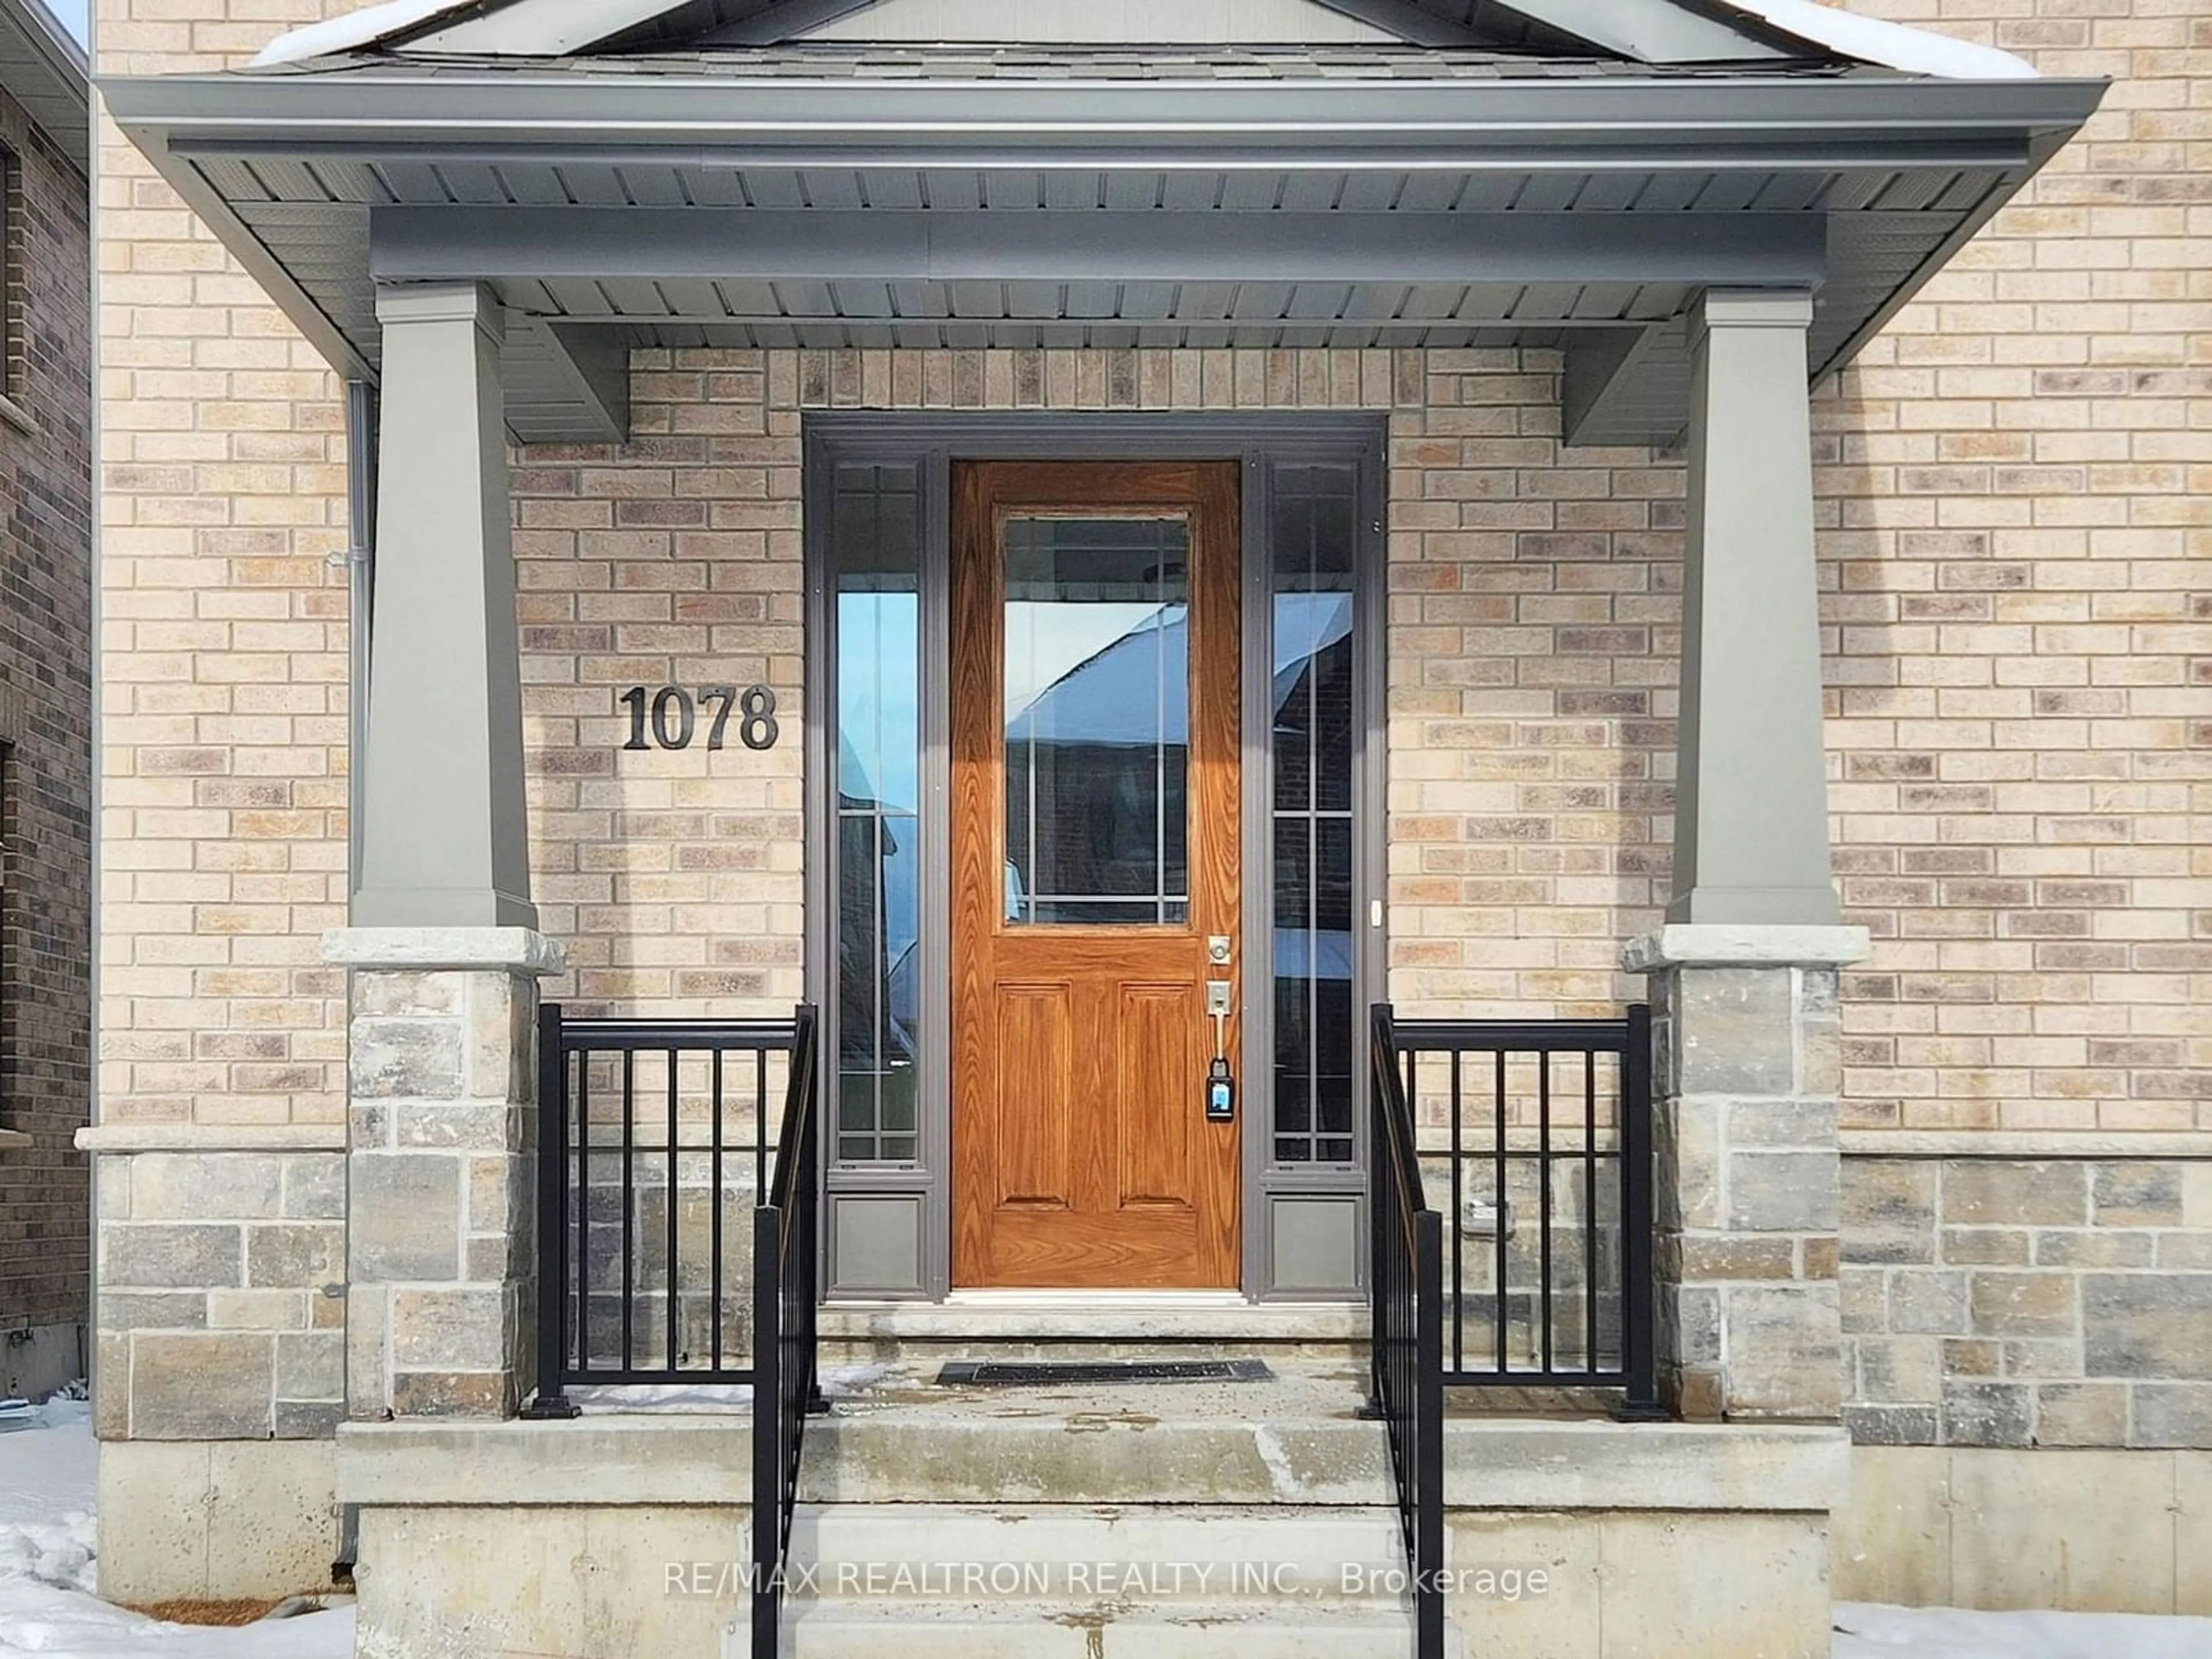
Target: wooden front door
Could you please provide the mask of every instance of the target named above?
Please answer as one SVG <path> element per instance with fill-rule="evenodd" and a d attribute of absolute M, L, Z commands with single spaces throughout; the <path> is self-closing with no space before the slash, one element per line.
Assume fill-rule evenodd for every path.
<path fill-rule="evenodd" d="M 1217 1024 L 1207 1013 L 1208 981 L 1239 985 L 1239 477 L 1237 464 L 962 464 L 954 468 L 951 589 L 953 1283 L 961 1287 L 1230 1287 L 1238 1283 L 1239 1122 L 1206 1115 Z M 1237 1028 L 1234 988 L 1218 1038 L 1234 1067 Z"/>

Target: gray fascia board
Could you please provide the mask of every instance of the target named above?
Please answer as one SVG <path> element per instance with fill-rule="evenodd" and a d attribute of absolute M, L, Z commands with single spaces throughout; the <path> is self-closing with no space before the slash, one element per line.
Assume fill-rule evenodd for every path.
<path fill-rule="evenodd" d="M 1141 156 L 1146 167 L 1534 166 L 1756 167 L 1780 160 L 1826 167 L 1959 160 L 1961 165 L 2023 159 L 2033 134 L 2073 131 L 2094 109 L 2106 82 L 2072 80 L 1953 82 L 1879 78 L 1599 79 L 1584 82 L 871 82 L 453 71 L 411 76 L 306 73 L 106 78 L 98 83 L 118 119 L 199 153 L 307 152 L 427 157 L 447 147 L 554 157 L 575 151 L 662 152 L 698 166 L 754 157 L 789 165 L 1109 165 Z"/>
<path fill-rule="evenodd" d="M 1825 221 L 1804 214 L 1291 213 L 1211 214 L 1196 237 L 1186 216 L 1141 211 L 400 207 L 371 210 L 371 271 L 381 281 L 622 276 L 746 280 L 995 280 L 1419 282 L 1481 283 L 1700 283 L 1749 286 L 1816 284 L 1825 274 Z"/>

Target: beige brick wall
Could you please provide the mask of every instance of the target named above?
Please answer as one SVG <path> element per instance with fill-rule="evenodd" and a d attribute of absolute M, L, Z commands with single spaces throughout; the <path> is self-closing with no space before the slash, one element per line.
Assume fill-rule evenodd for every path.
<path fill-rule="evenodd" d="M 101 610 L 99 1087 L 102 1120 L 231 1123 L 338 1122 L 343 1111 L 344 979 L 318 963 L 319 933 L 343 920 L 346 892 L 347 571 L 329 558 L 346 547 L 343 408 L 337 378 L 102 114 L 94 128 L 100 599 Z M 201 72 L 240 64 L 276 33 L 349 7 L 307 0 L 209 0 L 200 8 L 149 0 L 97 0 L 94 41 L 98 74 Z"/>
<path fill-rule="evenodd" d="M 1430 352 L 1420 409 L 1394 422 L 1390 479 L 1389 829 L 1391 994 L 1410 1013 L 1597 1014 L 1644 990 L 1618 969 L 1623 941 L 1653 923 L 1665 898 L 1670 827 L 1665 780 L 1671 775 L 1680 621 L 1683 471 L 1679 461 L 1638 450 L 1562 450 L 1557 352 Z"/>
<path fill-rule="evenodd" d="M 1851 917 L 1875 930 L 1877 957 L 1846 979 L 1847 1116 L 1856 1127 L 2212 1127 L 2205 789 L 2212 609 L 2188 578 L 2206 533 L 2199 454 L 2212 399 L 2200 242 L 2197 22 L 2139 0 L 2132 20 L 2052 3 L 2003 19 L 1912 17 L 2033 53 L 2049 70 L 2123 76 L 2094 130 L 1818 403 L 1838 865 Z M 106 688 L 102 1090 L 106 1117 L 335 1120 L 343 1018 L 339 979 L 315 964 L 314 937 L 343 908 L 345 635 L 339 414 L 334 380 L 107 126 L 99 180 Z M 1394 366 L 1392 481 L 1394 992 L 1411 1006 L 1563 1012 L 1626 996 L 1615 953 L 1664 896 L 1681 470 L 1638 452 L 1559 452 L 1554 357 L 1446 352 Z M 643 358 L 636 446 L 522 456 L 517 485 L 540 902 L 577 963 L 569 992 L 597 1002 L 725 1007 L 787 1001 L 798 989 L 798 748 L 761 757 L 618 754 L 620 687 L 762 672 L 798 707 L 796 410 L 802 404 L 1032 402 L 1017 357 Z M 1114 359 L 1053 354 L 1036 360 L 1036 401 L 1055 406 L 1289 406 L 1349 396 L 1328 355 Z M 109 0 L 99 25 L 103 70 L 199 69 L 230 61 L 314 9 L 276 7 L 222 22 Z"/>
<path fill-rule="evenodd" d="M 2201 562 L 2212 550 L 2212 278 L 2207 278 L 2212 26 L 2189 0 L 2038 0 L 2032 5 L 1881 0 L 1869 9 L 2021 52 L 2048 75 L 2110 76 L 2117 82 L 2086 132 L 1875 343 L 1819 404 L 1832 718 L 1829 731 L 1844 901 L 1878 939 L 1875 960 L 1845 978 L 1847 1123 L 1868 1127 L 2181 1130 L 2212 1127 L 2212 610 Z"/>
<path fill-rule="evenodd" d="M 525 452 L 514 478 L 534 886 L 544 927 L 568 945 L 571 972 L 545 989 L 582 1007 L 730 1013 L 775 1012 L 803 995 L 802 621 L 799 431 L 803 408 L 1149 410 L 1376 408 L 1422 395 L 1420 353 L 643 351 L 634 358 L 632 443 Z M 774 750 L 625 751 L 624 688 L 756 682 L 774 687 L 786 736 Z M 1418 430 L 1419 410 L 1399 410 L 1392 424 Z"/>

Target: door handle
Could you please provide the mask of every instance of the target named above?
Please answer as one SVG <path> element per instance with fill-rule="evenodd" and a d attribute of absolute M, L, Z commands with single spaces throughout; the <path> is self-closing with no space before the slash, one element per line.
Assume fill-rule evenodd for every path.
<path fill-rule="evenodd" d="M 1232 1008 L 1233 982 L 1226 979 L 1209 979 L 1206 982 L 1206 1011 L 1214 1026 L 1214 1050 L 1208 1069 L 1205 1093 L 1205 1117 L 1210 1121 L 1231 1121 L 1235 1115 L 1235 1080 L 1225 1050 L 1225 1024 Z"/>

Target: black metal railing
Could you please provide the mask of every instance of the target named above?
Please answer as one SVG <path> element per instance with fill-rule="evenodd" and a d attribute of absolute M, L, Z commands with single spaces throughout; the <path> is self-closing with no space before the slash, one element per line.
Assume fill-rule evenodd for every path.
<path fill-rule="evenodd" d="M 755 1212 L 755 1377 L 753 1399 L 752 1623 L 754 1659 L 777 1659 L 785 1575 L 798 1492 L 805 1418 L 827 1409 L 818 1387 L 817 1303 L 818 1297 L 819 1135 L 814 1121 L 818 1051 L 814 1010 L 799 1010 L 785 1109 L 766 1202 Z"/>
<path fill-rule="evenodd" d="M 1442 1212 L 1444 1262 L 1442 1376 L 1448 1386 L 1620 1389 L 1621 1417 L 1656 1417 L 1650 1010 L 1637 1005 L 1618 1019 L 1395 1021 L 1390 1044 L 1416 1138 L 1417 1161 L 1433 1207 Z"/>
<path fill-rule="evenodd" d="M 566 1391 L 578 1386 L 689 1383 L 751 1384 L 753 1426 L 752 1624 L 755 1659 L 775 1659 L 805 1416 L 825 1410 L 818 1386 L 818 1027 L 815 1009 L 802 1005 L 789 1021 L 568 1019 L 559 1005 L 544 1005 L 539 1024 L 538 1394 L 523 1415 L 547 1420 L 579 1415 Z"/>
<path fill-rule="evenodd" d="M 538 1396 L 525 1415 L 544 1419 L 575 1416 L 568 1389 L 591 1385 L 744 1384 L 755 1381 L 758 1344 L 753 1325 L 753 1213 L 773 1179 L 768 1159 L 794 1118 L 793 1085 L 804 1076 L 811 1088 L 811 1011 L 789 1020 L 578 1019 L 546 1003 L 539 1018 Z"/>
<path fill-rule="evenodd" d="M 1428 1202 L 1412 1110 L 1398 1062 L 1399 1042 L 1387 1005 L 1372 1011 L 1370 1102 L 1370 1389 L 1367 1414 L 1385 1424 L 1414 1608 L 1416 1659 L 1442 1659 L 1443 1653 L 1443 1321 L 1441 1218 Z"/>

